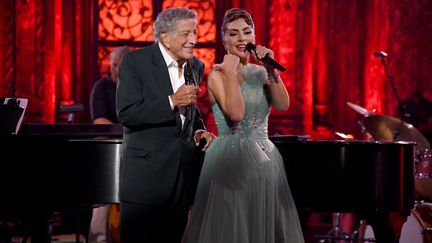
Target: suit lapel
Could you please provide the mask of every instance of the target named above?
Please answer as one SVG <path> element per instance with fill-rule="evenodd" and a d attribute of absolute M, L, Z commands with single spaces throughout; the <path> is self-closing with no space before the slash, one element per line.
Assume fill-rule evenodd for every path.
<path fill-rule="evenodd" d="M 156 42 L 153 46 L 153 49 L 152 62 L 154 66 L 153 70 L 153 74 L 155 78 L 155 82 L 157 82 L 157 85 L 162 88 L 162 92 L 165 94 L 172 94 L 173 92 L 172 86 L 169 75 L 167 67 L 162 55 L 161 51 L 160 51 L 158 46 Z"/>

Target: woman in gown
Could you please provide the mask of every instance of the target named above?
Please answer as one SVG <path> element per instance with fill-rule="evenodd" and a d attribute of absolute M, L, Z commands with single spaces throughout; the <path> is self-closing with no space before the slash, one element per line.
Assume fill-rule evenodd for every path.
<path fill-rule="evenodd" d="M 218 130 L 218 137 L 210 146 L 206 154 L 190 218 L 183 239 L 182 243 L 300 243 L 304 241 L 295 205 L 286 178 L 282 157 L 272 142 L 268 139 L 267 128 L 270 105 L 279 110 L 287 110 L 289 105 L 289 96 L 277 72 L 273 68 L 248 63 L 250 54 L 245 48 L 247 43 L 255 43 L 254 25 L 250 14 L 242 9 L 231 9 L 226 12 L 222 27 L 223 44 L 227 52 L 222 63 L 215 66 L 208 78 L 208 90 Z M 255 59 L 268 55 L 273 58 L 273 52 L 268 48 L 257 45 Z"/>

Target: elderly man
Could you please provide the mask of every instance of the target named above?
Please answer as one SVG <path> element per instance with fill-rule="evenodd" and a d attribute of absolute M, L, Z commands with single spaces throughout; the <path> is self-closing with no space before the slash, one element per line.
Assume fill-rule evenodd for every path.
<path fill-rule="evenodd" d="M 194 148 L 202 137 L 207 140 L 203 150 L 206 150 L 214 136 L 204 130 L 204 126 L 198 110 L 195 106 L 198 90 L 197 86 L 204 69 L 204 64 L 193 56 L 193 49 L 197 41 L 196 13 L 186 8 L 170 8 L 160 13 L 153 25 L 155 43 L 148 47 L 127 53 L 124 57 L 120 67 L 119 83 L 117 89 L 117 112 L 119 120 L 124 125 L 123 148 L 120 177 L 120 223 L 122 243 L 158 243 L 180 242 L 186 225 L 189 206 L 193 200 L 196 184 L 195 175 L 199 166 L 193 156 Z M 185 84 L 185 79 L 193 84 Z"/>

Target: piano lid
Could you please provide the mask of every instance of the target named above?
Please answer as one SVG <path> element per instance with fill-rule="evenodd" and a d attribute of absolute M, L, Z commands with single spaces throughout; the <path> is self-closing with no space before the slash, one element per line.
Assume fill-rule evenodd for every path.
<path fill-rule="evenodd" d="M 123 134 L 123 128 L 121 124 L 57 124 L 32 123 L 23 124 L 19 133 L 23 135 L 54 135 L 59 136 L 82 137 L 107 136 L 113 138 L 121 138 Z"/>

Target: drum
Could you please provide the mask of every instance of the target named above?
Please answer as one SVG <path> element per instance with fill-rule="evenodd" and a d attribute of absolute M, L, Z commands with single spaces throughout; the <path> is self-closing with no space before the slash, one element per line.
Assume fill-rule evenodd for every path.
<path fill-rule="evenodd" d="M 429 149 L 425 149 L 427 150 L 417 152 L 416 155 L 416 178 L 428 178 L 428 179 L 432 178 L 432 151 Z"/>
<path fill-rule="evenodd" d="M 432 204 L 428 203 L 422 203 L 415 206 L 415 209 L 412 210 L 410 216 L 408 216 L 406 222 L 403 224 L 400 237 L 399 243 L 432 243 Z M 364 232 L 363 239 L 367 239 L 362 242 L 369 243 L 375 242 L 372 228 L 368 225 Z"/>
<path fill-rule="evenodd" d="M 412 210 L 411 215 L 407 219 L 402 228 L 400 239 L 399 243 L 432 243 L 432 204 L 427 203 L 423 203 L 416 206 L 414 210 Z"/>
<path fill-rule="evenodd" d="M 424 199 L 428 200 L 432 198 L 432 152 L 430 149 L 426 149 L 426 150 L 416 153 L 415 166 L 415 191 L 417 199 Z"/>

